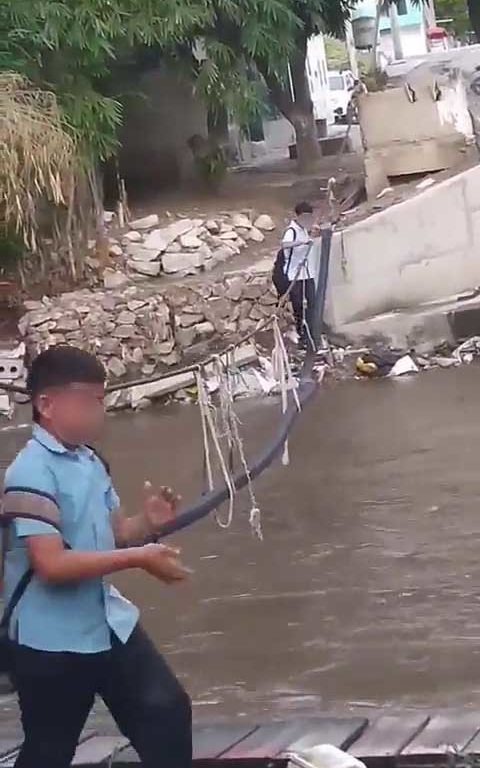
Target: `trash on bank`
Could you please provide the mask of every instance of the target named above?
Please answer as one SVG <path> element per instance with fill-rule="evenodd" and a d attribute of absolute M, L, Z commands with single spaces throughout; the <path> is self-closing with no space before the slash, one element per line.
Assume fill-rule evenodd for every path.
<path fill-rule="evenodd" d="M 394 365 L 387 376 L 394 377 L 401 376 L 407 374 L 414 373 L 418 373 L 419 369 L 413 359 L 410 355 L 405 355 L 398 360 Z"/>
<path fill-rule="evenodd" d="M 289 764 L 297 766 L 300 768 L 365 768 L 365 764 L 353 756 L 330 744 L 322 744 L 294 753 L 287 753 Z"/>
<path fill-rule="evenodd" d="M 364 352 L 358 356 L 355 366 L 357 373 L 363 376 L 374 377 L 399 376 L 407 373 L 418 372 L 418 368 L 411 356 L 403 353 L 388 349 L 384 349 L 374 352 L 370 351 Z"/>

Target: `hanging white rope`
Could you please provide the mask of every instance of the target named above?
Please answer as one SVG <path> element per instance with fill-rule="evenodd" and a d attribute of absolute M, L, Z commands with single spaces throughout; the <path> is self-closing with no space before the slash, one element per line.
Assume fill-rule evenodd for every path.
<path fill-rule="evenodd" d="M 218 460 L 223 478 L 228 489 L 229 499 L 227 517 L 223 521 L 217 513 L 215 518 L 219 526 L 223 528 L 230 527 L 233 517 L 233 507 L 235 491 L 231 476 L 224 458 L 213 414 L 213 407 L 203 378 L 199 370 L 197 374 L 198 400 L 202 416 L 202 425 L 205 424 L 204 434 L 205 465 L 207 469 L 207 476 L 209 484 L 212 482 L 210 489 L 213 488 L 213 473 L 211 467 L 209 443 L 211 441 L 215 450 Z"/>
<path fill-rule="evenodd" d="M 218 372 L 219 378 L 224 380 L 225 384 L 223 389 L 224 395 L 224 406 L 225 420 L 228 424 L 229 449 L 234 449 L 239 458 L 245 473 L 247 480 L 247 485 L 250 501 L 249 523 L 253 533 L 259 540 L 263 540 L 263 535 L 261 523 L 261 512 L 256 499 L 250 472 L 244 449 L 243 442 L 240 433 L 240 428 L 241 422 L 234 408 L 234 402 L 230 361 L 227 356 L 225 365 L 218 359 Z"/>

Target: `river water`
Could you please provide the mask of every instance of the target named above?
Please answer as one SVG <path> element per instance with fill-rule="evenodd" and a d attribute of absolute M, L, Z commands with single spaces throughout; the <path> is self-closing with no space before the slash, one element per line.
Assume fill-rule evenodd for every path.
<path fill-rule="evenodd" d="M 188 585 L 168 589 L 136 572 L 116 579 L 122 590 L 142 607 L 144 623 L 186 685 L 200 714 L 210 717 L 239 715 L 288 714 L 322 709 L 388 705 L 411 706 L 478 705 L 480 698 L 479 506 L 480 486 L 480 433 L 479 414 L 480 366 L 433 372 L 405 380 L 327 384 L 301 417 L 290 440 L 291 466 L 274 466 L 255 485 L 263 515 L 264 543 L 253 540 L 248 527 L 248 499 L 241 497 L 231 530 L 220 530 L 210 518 L 176 537 L 185 561 L 196 571 Z M 110 416 L 104 447 L 125 506 L 134 510 L 144 478 L 174 485 L 189 501 L 197 496 L 202 483 L 199 417 L 194 406 L 169 406 L 162 409 Z M 278 406 L 272 401 L 242 402 L 240 410 L 248 452 L 262 446 L 275 424 Z M 2 460 L 11 455 L 26 436 L 22 431 L 1 434 Z"/>

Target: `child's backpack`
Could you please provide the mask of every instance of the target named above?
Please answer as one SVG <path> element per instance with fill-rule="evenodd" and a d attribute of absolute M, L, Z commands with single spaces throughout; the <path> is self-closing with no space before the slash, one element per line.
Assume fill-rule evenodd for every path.
<path fill-rule="evenodd" d="M 288 271 L 293 252 L 293 248 L 287 248 L 281 247 L 278 251 L 275 260 L 272 272 L 272 281 L 280 299 L 288 290 L 290 282 L 288 278 Z M 289 227 L 286 231 L 285 234 L 290 230 L 292 230 L 295 237 L 295 231 L 293 227 Z"/>

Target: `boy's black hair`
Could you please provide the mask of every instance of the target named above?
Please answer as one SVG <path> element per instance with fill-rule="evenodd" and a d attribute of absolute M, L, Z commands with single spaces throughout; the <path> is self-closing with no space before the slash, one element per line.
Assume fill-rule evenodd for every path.
<path fill-rule="evenodd" d="M 313 213 L 313 209 L 312 205 L 308 202 L 307 201 L 303 201 L 298 203 L 295 207 L 295 214 L 298 216 L 302 214 L 311 214 Z"/>
<path fill-rule="evenodd" d="M 105 369 L 99 360 L 93 355 L 83 350 L 67 345 L 57 345 L 49 348 L 37 356 L 32 362 L 27 379 L 27 390 L 32 400 L 40 393 L 51 387 L 59 387 L 77 383 L 87 383 L 104 384 L 106 376 Z M 33 417 L 34 421 L 40 420 L 37 410 L 33 405 Z"/>

